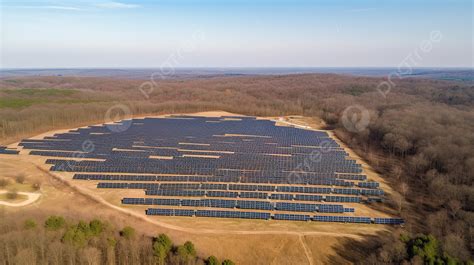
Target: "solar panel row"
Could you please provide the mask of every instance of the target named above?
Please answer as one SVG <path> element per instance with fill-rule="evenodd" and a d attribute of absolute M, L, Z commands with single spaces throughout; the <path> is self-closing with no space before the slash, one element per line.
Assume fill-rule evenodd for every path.
<path fill-rule="evenodd" d="M 274 217 L 275 220 L 281 220 L 298 221 L 308 221 L 310 220 L 310 216 L 308 215 L 288 214 L 275 214 Z"/>
<path fill-rule="evenodd" d="M 359 182 L 358 185 L 359 187 L 364 188 L 368 188 L 375 189 L 379 187 L 381 185 L 377 182 Z"/>
<path fill-rule="evenodd" d="M 19 151 L 18 150 L 8 149 L 6 149 L 8 148 L 4 146 L 0 146 L 0 154 L 5 154 L 14 155 L 19 154 Z"/>
<path fill-rule="evenodd" d="M 223 182 L 260 183 L 271 183 L 268 178 L 227 177 L 203 176 L 161 176 L 139 175 L 118 175 L 96 174 L 75 174 L 73 179 L 88 180 L 105 180 L 128 181 L 149 181 L 170 182 L 174 181 L 187 182 Z M 353 186 L 354 182 L 349 182 L 333 180 L 304 179 L 306 181 L 294 183 L 295 184 L 327 185 L 332 186 Z M 244 185 L 241 190 L 260 191 L 275 191 L 276 186 L 270 185 Z M 228 189 L 227 184 L 210 184 L 202 183 L 203 187 L 209 187 L 208 189 Z M 51 164 L 64 162 L 64 160 L 48 159 L 47 163 Z M 278 183 L 288 182 L 288 176 L 282 178 L 278 178 L 278 181 L 272 181 Z M 237 190 L 237 188 L 233 185 L 231 189 Z M 213 185 L 221 185 L 213 188 Z M 272 178 L 273 180 L 277 180 L 277 178 Z"/>
<path fill-rule="evenodd" d="M 377 224 L 387 224 L 396 225 L 403 224 L 404 222 L 404 220 L 400 218 L 374 218 L 374 223 Z"/>
<path fill-rule="evenodd" d="M 210 192 L 208 196 L 219 197 L 230 197 L 239 196 L 234 192 L 217 191 L 218 189 L 226 190 L 226 184 L 208 184 L 186 183 L 164 183 L 160 184 L 156 183 L 120 183 L 120 186 L 115 183 L 109 183 L 99 182 L 97 188 L 140 189 L 152 189 L 157 190 L 161 189 L 168 190 L 180 190 L 178 189 L 195 190 L 204 189 L 208 188 L 216 191 Z M 277 186 L 276 190 L 280 192 L 303 193 L 320 193 L 325 194 L 334 192 L 339 194 L 374 195 L 383 195 L 382 190 L 370 190 L 348 189 L 338 189 L 314 187 L 292 186 Z M 280 195 L 271 196 L 271 198 L 282 200 L 290 200 L 294 199 L 299 200 L 314 200 L 319 201 L 326 198 L 326 201 L 337 202 L 360 202 L 360 197 L 334 196 L 316 196 L 294 195 L 297 197 Z M 264 199 L 268 197 L 268 193 L 251 192 L 245 193 L 241 192 L 241 197 L 250 198 L 260 198 Z M 231 190 L 256 190 L 257 190 L 257 186 L 252 186 L 256 189 L 250 189 L 251 185 L 234 185 Z M 223 196 L 217 196 L 220 194 L 226 194 Z M 265 186 L 260 185 L 260 189 Z"/>
<path fill-rule="evenodd" d="M 404 223 L 403 219 L 395 218 L 376 218 L 372 219 L 369 217 L 358 217 L 336 216 L 316 216 L 310 217 L 309 215 L 289 214 L 276 214 L 272 215 L 268 213 L 252 212 L 223 211 L 209 210 L 192 210 L 174 209 L 152 208 L 148 208 L 146 211 L 147 215 L 177 216 L 188 216 L 207 217 L 230 218 L 259 219 L 267 220 L 271 218 L 278 220 L 301 221 L 306 221 L 331 222 L 350 223 L 381 224 L 400 225 Z"/>
<path fill-rule="evenodd" d="M 149 215 L 153 215 L 172 216 L 192 216 L 196 213 L 195 212 L 194 210 L 174 209 L 164 209 L 150 208 L 146 210 L 146 214 Z"/>
<path fill-rule="evenodd" d="M 121 200 L 123 204 L 146 205 L 172 205 L 179 206 L 202 207 L 233 208 L 247 209 L 266 210 L 294 211 L 299 212 L 316 212 L 335 213 L 354 212 L 354 208 L 345 208 L 341 205 L 310 204 L 292 203 L 273 203 L 266 201 L 236 200 L 205 199 L 164 199 L 142 198 L 125 198 Z"/>
<path fill-rule="evenodd" d="M 268 220 L 272 216 L 268 213 L 248 212 L 221 211 L 205 210 L 196 210 L 195 215 L 199 217 L 208 217 L 229 218 L 234 218 L 255 219 L 263 219 Z"/>

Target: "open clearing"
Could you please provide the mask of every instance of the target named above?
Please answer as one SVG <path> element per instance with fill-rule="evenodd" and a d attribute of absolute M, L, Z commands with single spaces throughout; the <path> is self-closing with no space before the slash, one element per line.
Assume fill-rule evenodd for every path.
<path fill-rule="evenodd" d="M 345 238 L 359 238 L 382 231 L 388 231 L 389 227 L 381 225 L 269 220 L 256 220 L 165 216 L 145 216 L 144 211 L 148 206 L 122 205 L 120 200 L 125 197 L 143 197 L 143 191 L 138 190 L 106 189 L 96 189 L 98 181 L 82 181 L 72 180 L 73 172 L 49 172 L 50 165 L 45 164 L 46 159 L 55 157 L 33 156 L 23 149 L 19 155 L 0 155 L 3 177 L 12 178 L 20 171 L 25 173 L 30 181 L 39 180 L 42 184 L 42 199 L 33 205 L 47 212 L 83 218 L 96 215 L 102 216 L 118 224 L 130 224 L 145 234 L 154 235 L 163 232 L 169 234 L 178 244 L 188 240 L 193 241 L 198 249 L 206 251 L 198 254 L 205 256 L 211 253 L 221 257 L 228 257 L 241 264 L 322 264 L 329 263 L 329 257 L 335 255 L 335 249 L 343 243 Z M 387 193 L 393 192 L 377 174 L 368 165 L 339 142 L 338 142 L 362 167 L 369 179 L 379 182 L 383 190 Z M 389 217 L 388 210 L 373 209 L 368 205 L 350 202 L 349 206 L 355 208 L 357 215 Z M 313 130 L 319 129 L 312 120 L 301 117 L 294 118 L 284 117 L 281 126 L 287 126 L 296 123 Z M 235 114 L 220 112 L 205 112 L 192 115 L 208 117 L 235 116 Z M 70 130 L 47 132 L 32 139 L 39 139 L 59 133 L 63 133 Z M 20 210 L 28 212 L 28 205 Z M 189 148 L 190 141 L 182 147 Z M 17 148 L 17 143 L 8 147 Z M 19 211 L 11 208 L 5 211 Z M 217 159 L 212 156 L 206 159 Z"/>

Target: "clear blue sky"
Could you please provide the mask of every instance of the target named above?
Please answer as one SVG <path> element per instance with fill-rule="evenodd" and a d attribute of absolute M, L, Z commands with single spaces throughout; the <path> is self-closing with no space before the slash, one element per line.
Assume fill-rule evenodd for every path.
<path fill-rule="evenodd" d="M 159 67 L 165 64 L 177 67 L 279 67 L 336 67 L 399 66 L 407 56 L 417 57 L 410 66 L 435 66 L 440 67 L 473 66 L 473 9 L 471 1 L 461 0 L 411 0 L 346 1 L 334 0 L 311 1 L 229 0 L 213 1 L 209 0 L 117 1 L 88 0 L 84 1 L 16 0 L 1 0 L 1 67 L 7 68 L 48 67 Z M 431 41 L 430 35 L 432 31 L 441 32 L 441 40 Z M 420 45 L 427 45 L 426 40 L 433 47 L 427 52 L 420 51 Z"/>

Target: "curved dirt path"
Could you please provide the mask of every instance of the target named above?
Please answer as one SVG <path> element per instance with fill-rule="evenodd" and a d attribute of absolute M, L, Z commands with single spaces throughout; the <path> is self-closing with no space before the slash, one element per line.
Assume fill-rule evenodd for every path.
<path fill-rule="evenodd" d="M 0 201 L 0 205 L 2 205 L 12 207 L 20 207 L 28 205 L 33 203 L 39 199 L 41 195 L 40 193 L 20 192 L 18 192 L 18 194 L 27 196 L 28 198 L 29 199 L 16 203 L 12 202 Z M 0 190 L 0 194 L 4 194 L 8 192 L 9 191 L 4 190 Z"/>

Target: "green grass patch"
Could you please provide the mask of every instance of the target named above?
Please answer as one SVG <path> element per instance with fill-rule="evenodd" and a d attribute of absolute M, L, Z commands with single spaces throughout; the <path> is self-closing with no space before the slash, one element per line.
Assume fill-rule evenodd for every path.
<path fill-rule="evenodd" d="M 361 86 L 355 85 L 353 85 L 349 87 L 345 89 L 344 88 L 344 93 L 349 94 L 355 96 L 359 96 L 365 93 L 374 91 L 374 89 L 370 87 Z"/>
<path fill-rule="evenodd" d="M 32 99 L 12 98 L 0 98 L 0 108 L 19 108 L 26 107 L 30 106 L 34 104 L 42 103 L 46 102 L 46 100 L 38 99 Z"/>
<path fill-rule="evenodd" d="M 28 99 L 10 98 L 6 98 L 4 99 L 0 99 L 0 109 L 3 108 L 23 108 L 31 106 L 37 104 L 47 104 L 45 103 L 52 104 L 83 104 L 90 103 L 107 102 L 105 101 L 98 100 L 80 99 L 65 99 L 57 100 L 35 99 Z"/>
<path fill-rule="evenodd" d="M 0 108 L 24 108 L 39 104 L 80 104 L 100 102 L 103 101 L 96 98 L 87 98 L 82 92 L 77 90 L 48 88 L 49 89 L 36 89 L 27 88 L 23 89 L 10 89 L 0 90 L 4 96 L 0 98 Z"/>
<path fill-rule="evenodd" d="M 30 88 L 26 88 L 22 89 L 9 89 L 1 91 L 10 95 L 14 95 L 35 96 L 47 96 L 45 97 L 54 96 L 70 96 L 76 93 L 77 93 L 77 91 L 69 89 L 57 89 L 53 88 L 43 89 L 39 88 L 37 89 Z"/>
<path fill-rule="evenodd" d="M 81 99 L 66 99 L 62 100 L 54 101 L 54 103 L 63 104 L 75 104 L 79 103 L 84 104 L 89 103 L 106 102 L 106 101 L 99 100 Z"/>
<path fill-rule="evenodd" d="M 2 80 L 7 83 L 16 84 L 20 83 L 19 80 L 13 79 L 5 79 L 7 80 Z"/>

